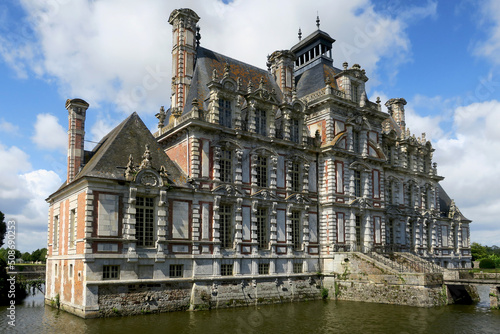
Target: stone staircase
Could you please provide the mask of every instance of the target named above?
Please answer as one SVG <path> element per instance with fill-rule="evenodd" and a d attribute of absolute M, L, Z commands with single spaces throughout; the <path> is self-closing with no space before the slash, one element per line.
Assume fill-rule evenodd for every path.
<path fill-rule="evenodd" d="M 402 252 L 388 253 L 381 254 L 376 252 L 369 252 L 364 254 L 368 256 L 368 257 L 399 273 L 442 273 L 444 269 L 432 263 L 413 254 L 409 253 Z"/>

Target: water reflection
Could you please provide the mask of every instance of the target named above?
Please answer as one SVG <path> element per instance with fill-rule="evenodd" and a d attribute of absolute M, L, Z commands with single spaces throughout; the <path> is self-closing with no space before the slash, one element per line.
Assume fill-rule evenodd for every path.
<path fill-rule="evenodd" d="M 44 306 L 43 295 L 39 294 L 28 298 L 24 303 L 16 308 L 16 328 L 10 328 L 7 323 L 7 307 L 1 307 L 0 332 L 25 333 L 69 333 L 73 334 L 88 333 L 118 333 L 122 334 L 135 333 L 289 333 L 412 333 L 498 333 L 500 326 L 500 311 L 492 311 L 481 303 L 477 305 L 456 305 L 430 309 L 401 306 L 340 301 L 315 301 L 218 310 L 193 312 L 180 312 L 127 317 L 85 320 L 61 311 Z"/>

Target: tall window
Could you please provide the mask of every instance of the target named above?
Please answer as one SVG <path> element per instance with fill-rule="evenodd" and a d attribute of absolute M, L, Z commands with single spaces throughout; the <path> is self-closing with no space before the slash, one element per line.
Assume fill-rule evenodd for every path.
<path fill-rule="evenodd" d="M 389 221 L 386 228 L 386 240 L 388 245 L 393 245 L 394 243 L 394 237 L 393 239 L 394 231 L 394 222 L 393 220 L 389 220 Z"/>
<path fill-rule="evenodd" d="M 393 192 L 392 188 L 393 186 L 392 182 L 388 184 L 387 189 L 387 196 L 386 200 L 388 204 L 393 204 Z"/>
<path fill-rule="evenodd" d="M 354 195 L 357 197 L 361 197 L 361 172 L 356 170 L 354 172 Z"/>
<path fill-rule="evenodd" d="M 297 119 L 291 119 L 290 122 L 290 139 L 292 142 L 299 143 L 299 120 Z"/>
<path fill-rule="evenodd" d="M 223 182 L 232 182 L 232 155 L 233 157 L 232 151 L 224 149 L 221 149 L 221 154 L 219 162 L 220 168 L 220 180 Z"/>
<path fill-rule="evenodd" d="M 300 212 L 294 210 L 291 214 L 291 227 L 292 241 L 294 249 L 300 249 L 301 245 L 300 234 Z"/>
<path fill-rule="evenodd" d="M 354 153 L 360 154 L 360 136 L 358 131 L 354 131 L 352 132 L 353 140 L 353 149 Z"/>
<path fill-rule="evenodd" d="M 355 223 L 356 241 L 356 247 L 359 252 L 361 249 L 362 242 L 361 229 L 361 217 L 357 215 L 355 217 Z"/>
<path fill-rule="evenodd" d="M 232 209 L 231 205 L 225 204 L 221 204 L 219 207 L 219 232 L 220 236 L 221 248 L 232 248 L 232 231 L 231 227 L 232 219 Z"/>
<path fill-rule="evenodd" d="M 136 232 L 137 246 L 142 247 L 150 247 L 154 246 L 154 198 L 136 196 Z"/>
<path fill-rule="evenodd" d="M 256 134 L 260 134 L 265 136 L 267 133 L 267 128 L 266 111 L 260 109 L 256 109 L 255 112 L 255 120 Z"/>
<path fill-rule="evenodd" d="M 299 192 L 300 190 L 300 174 L 299 163 L 297 162 L 292 162 L 291 165 L 290 175 L 291 179 L 291 190 L 294 192 Z"/>
<path fill-rule="evenodd" d="M 232 122 L 231 101 L 220 98 L 219 101 L 219 124 L 229 128 L 232 127 Z"/>
<path fill-rule="evenodd" d="M 257 181 L 257 186 L 262 187 L 267 187 L 267 159 L 266 157 L 258 156 L 257 159 L 256 163 Z"/>
<path fill-rule="evenodd" d="M 58 216 L 54 216 L 53 221 L 53 249 L 56 250 L 58 249 L 58 241 L 59 223 L 59 218 Z"/>
<path fill-rule="evenodd" d="M 70 211 L 70 214 L 69 231 L 69 246 L 70 248 L 75 247 L 76 231 L 76 213 L 75 209 L 74 209 Z"/>
<path fill-rule="evenodd" d="M 448 247 L 448 226 L 444 225 L 442 227 L 441 225 L 442 239 L 442 247 Z"/>
<path fill-rule="evenodd" d="M 258 208 L 256 213 L 257 223 L 257 239 L 259 248 L 268 248 L 267 237 L 268 232 L 267 229 L 267 210 L 264 208 Z"/>

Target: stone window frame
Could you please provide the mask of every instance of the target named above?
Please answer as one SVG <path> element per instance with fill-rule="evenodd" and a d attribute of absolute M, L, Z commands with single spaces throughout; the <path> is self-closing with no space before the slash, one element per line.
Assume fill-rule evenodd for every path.
<path fill-rule="evenodd" d="M 102 279 L 105 280 L 113 280 L 120 279 L 120 265 L 103 265 L 102 274 L 103 272 Z"/>
<path fill-rule="evenodd" d="M 234 150 L 229 149 L 226 147 L 221 147 L 220 151 L 219 166 L 219 180 L 224 183 L 229 183 L 233 182 L 234 178 L 234 153 L 233 155 Z"/>
<path fill-rule="evenodd" d="M 296 193 L 301 193 L 308 190 L 308 186 L 306 190 L 304 187 L 308 182 L 309 174 L 310 161 L 304 157 L 300 155 L 291 155 L 286 158 L 286 165 L 285 186 L 289 195 Z M 295 166 L 297 170 L 294 170 Z"/>
<path fill-rule="evenodd" d="M 68 235 L 68 249 L 75 249 L 76 247 L 77 231 L 77 209 L 73 208 L 69 210 Z"/>
<path fill-rule="evenodd" d="M 184 265 L 182 264 L 170 264 L 169 267 L 169 277 L 172 278 L 182 278 L 184 273 Z"/>
<path fill-rule="evenodd" d="M 296 209 L 292 209 L 290 213 L 290 215 L 289 219 L 291 223 L 291 241 L 293 245 L 293 249 L 296 250 L 301 250 L 302 246 L 303 236 L 303 224 L 301 223 L 302 219 L 302 213 L 301 211 Z"/>
<path fill-rule="evenodd" d="M 228 128 L 233 128 L 233 127 L 234 121 L 233 123 L 234 109 L 233 107 L 234 103 L 234 98 L 230 98 L 230 97 L 224 94 L 220 94 L 218 98 L 218 124 Z M 221 102 L 225 103 L 223 104 L 225 105 L 221 106 Z"/>
<path fill-rule="evenodd" d="M 303 263 L 301 262 L 293 262 L 293 273 L 296 274 L 303 273 Z"/>
<path fill-rule="evenodd" d="M 233 264 L 224 263 L 220 265 L 221 275 L 222 276 L 232 276 L 234 275 L 234 271 Z"/>
<path fill-rule="evenodd" d="M 301 143 L 301 130 L 300 132 L 301 126 L 301 119 L 298 117 L 290 117 L 289 123 L 290 133 L 290 141 L 299 144 Z M 297 122 L 296 123 L 296 124 L 293 123 Z"/>
<path fill-rule="evenodd" d="M 270 266 L 269 262 L 261 262 L 259 263 L 258 264 L 258 274 L 261 275 L 269 275 Z"/>
<path fill-rule="evenodd" d="M 270 208 L 266 206 L 258 205 L 255 212 L 256 222 L 256 229 L 255 234 L 256 232 L 258 248 L 262 250 L 268 250 L 269 248 L 270 228 L 269 223 L 269 218 L 268 213 Z"/>
<path fill-rule="evenodd" d="M 266 157 L 261 155 L 257 155 L 255 159 L 256 181 L 256 185 L 261 188 L 265 188 L 269 187 L 269 168 L 268 157 Z"/>
<path fill-rule="evenodd" d="M 60 224 L 59 217 L 59 213 L 55 215 L 53 215 L 53 221 L 52 246 L 52 251 L 55 252 L 59 252 L 59 228 Z"/>
<path fill-rule="evenodd" d="M 217 178 L 213 172 L 214 180 L 223 183 L 229 183 L 234 184 L 237 178 L 237 169 L 241 167 L 243 156 L 244 149 L 236 142 L 232 140 L 225 138 L 217 141 L 213 144 L 214 151 L 213 168 L 218 170 L 218 176 Z M 230 175 L 223 178 L 222 175 L 222 168 L 221 161 L 223 157 L 223 151 L 231 152 L 231 156 L 229 160 L 230 166 L 229 171 Z M 223 171 L 226 172 L 227 168 Z"/>
<path fill-rule="evenodd" d="M 157 218 L 157 200 L 155 196 L 146 196 L 143 194 L 138 194 L 135 199 L 137 200 L 135 205 L 136 211 L 135 219 L 136 217 L 136 232 L 135 236 L 136 242 L 136 246 L 142 248 L 155 248 L 155 243 L 157 235 L 157 230 L 156 226 Z M 151 240 L 148 240 L 147 244 L 141 244 L 139 239 L 137 236 L 139 229 L 138 224 L 139 226 L 139 209 L 142 209 L 142 206 L 139 205 L 139 198 L 144 199 L 150 199 L 152 203 L 152 206 L 144 206 L 144 208 L 151 208 L 153 216 L 152 215 L 151 229 L 152 231 Z"/>
<path fill-rule="evenodd" d="M 219 217 L 218 221 L 219 227 L 219 237 L 220 245 L 221 249 L 232 249 L 234 241 L 234 229 L 233 224 L 234 208 L 234 204 L 226 201 L 222 201 L 219 205 L 218 212 Z M 229 209 L 227 212 L 223 212 L 222 207 Z M 224 232 L 223 224 L 228 228 Z M 223 221 L 223 216 L 227 218 L 227 221 Z M 223 240 L 227 238 L 229 240 Z"/>
<path fill-rule="evenodd" d="M 268 112 L 265 108 L 260 107 L 256 107 L 254 112 L 255 114 L 254 119 L 255 117 L 255 133 L 263 136 L 267 136 L 269 135 Z"/>
<path fill-rule="evenodd" d="M 93 191 L 94 198 L 93 203 L 94 210 L 93 211 L 93 228 L 92 237 L 98 237 L 113 238 L 117 239 L 122 238 L 123 228 L 123 215 L 124 211 L 123 206 L 123 196 L 121 193 L 113 192 L 97 191 Z M 117 196 L 118 204 L 118 224 L 117 231 L 118 231 L 116 236 L 105 236 L 99 235 L 99 195 L 112 195 Z"/>

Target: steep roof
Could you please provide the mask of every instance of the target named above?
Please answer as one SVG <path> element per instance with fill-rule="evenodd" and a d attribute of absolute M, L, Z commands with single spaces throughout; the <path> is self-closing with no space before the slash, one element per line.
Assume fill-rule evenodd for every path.
<path fill-rule="evenodd" d="M 338 89 L 336 82 L 335 75 L 341 72 L 341 70 L 335 68 L 327 65 L 325 63 L 318 61 L 318 63 L 310 68 L 305 70 L 303 73 L 296 77 L 296 85 L 297 97 L 301 98 L 307 95 L 324 88 L 326 85 L 326 79 L 328 78 L 332 87 Z"/>
<path fill-rule="evenodd" d="M 169 158 L 135 111 L 127 118 L 104 137 L 95 147 L 91 153 L 91 157 L 84 167 L 77 175 L 75 180 L 88 176 L 95 177 L 118 180 L 125 180 L 124 172 L 128 162 L 129 156 L 131 154 L 136 164 L 140 164 L 147 144 L 151 154 L 151 159 L 153 168 L 158 170 L 161 166 L 165 166 L 168 175 L 169 182 L 174 184 L 181 185 L 180 179 L 187 179 L 184 174 Z"/>
<path fill-rule="evenodd" d="M 439 197 L 440 209 L 442 218 L 443 217 L 449 217 L 450 211 L 454 211 L 451 213 L 454 214 L 456 218 L 460 218 L 460 220 L 465 221 L 469 221 L 470 223 L 470 220 L 465 217 L 455 205 L 454 201 L 453 201 L 439 183 L 438 185 Z"/>
<path fill-rule="evenodd" d="M 251 81 L 254 88 L 259 86 L 261 78 L 264 78 L 263 87 L 270 92 L 274 89 L 277 95 L 278 101 L 282 100 L 281 92 L 278 85 L 271 74 L 266 70 L 245 63 L 207 49 L 199 47 L 197 51 L 197 59 L 191 85 L 183 112 L 187 112 L 191 110 L 191 103 L 195 97 L 201 102 L 205 103 L 209 96 L 209 90 L 207 85 L 212 79 L 213 69 L 217 70 L 218 78 L 221 79 L 223 74 L 226 62 L 229 66 L 230 77 L 235 80 L 241 79 L 242 88 L 246 90 L 250 81 Z"/>

